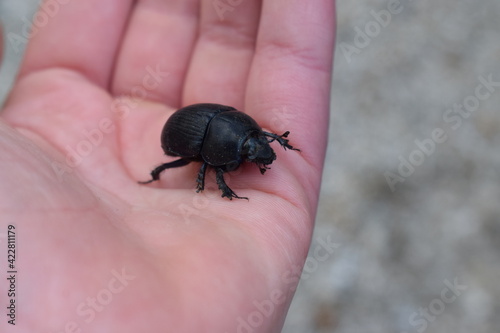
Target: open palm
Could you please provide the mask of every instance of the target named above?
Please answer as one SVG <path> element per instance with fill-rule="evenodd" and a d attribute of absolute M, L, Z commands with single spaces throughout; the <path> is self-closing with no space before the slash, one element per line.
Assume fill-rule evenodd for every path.
<path fill-rule="evenodd" d="M 36 26 L 21 71 L 0 118 L 0 195 L 1 233 L 6 234 L 9 224 L 16 234 L 16 328 L 23 332 L 114 332 L 263 332 L 280 330 L 309 246 L 318 197 L 327 132 L 335 5 L 331 0 L 219 1 L 172 0 L 110 1 L 86 0 L 57 5 L 47 1 L 41 10 L 50 18 L 44 26 Z M 212 172 L 208 172 L 205 192 L 195 193 L 197 163 L 163 172 L 160 183 L 144 186 L 136 182 L 148 179 L 152 167 L 172 159 L 163 155 L 159 140 L 161 129 L 171 113 L 182 106 L 203 102 L 227 104 L 249 113 L 266 130 L 281 133 L 290 130 L 290 143 L 303 151 L 285 151 L 276 143 L 271 144 L 279 156 L 263 177 L 255 165 L 244 165 L 238 172 L 226 175 L 226 182 L 238 194 L 251 200 L 231 200 L 221 198 Z M 8 286 L 1 281 L 0 292 L 5 296 Z M 13 327 L 2 318 L 0 329 Z"/>

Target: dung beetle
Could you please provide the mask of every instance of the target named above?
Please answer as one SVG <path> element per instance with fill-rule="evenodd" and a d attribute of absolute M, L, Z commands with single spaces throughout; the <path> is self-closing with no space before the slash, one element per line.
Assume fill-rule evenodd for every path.
<path fill-rule="evenodd" d="M 158 180 L 160 173 L 166 169 L 184 166 L 192 162 L 203 162 L 197 177 L 197 192 L 203 191 L 206 171 L 208 166 L 215 168 L 217 184 L 222 193 L 222 197 L 244 199 L 249 198 L 237 196 L 224 181 L 223 173 L 235 170 L 245 161 L 255 163 L 259 168 L 262 175 L 277 157 L 269 143 L 276 141 L 285 149 L 300 151 L 289 144 L 287 138 L 289 131 L 281 135 L 266 132 L 248 115 L 232 107 L 218 104 L 202 103 L 184 107 L 173 113 L 164 126 L 161 135 L 161 146 L 166 155 L 180 157 L 180 159 L 160 165 L 151 172 L 151 180 L 138 183 L 145 184 Z"/>

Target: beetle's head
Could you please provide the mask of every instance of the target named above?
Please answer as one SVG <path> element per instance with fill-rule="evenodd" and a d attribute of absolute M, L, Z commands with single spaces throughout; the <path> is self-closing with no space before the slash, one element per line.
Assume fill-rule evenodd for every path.
<path fill-rule="evenodd" d="M 255 163 L 259 165 L 267 165 L 271 164 L 277 158 L 273 150 L 270 146 L 268 141 L 266 137 L 262 135 L 258 135 L 256 136 L 250 136 L 245 142 L 243 146 L 243 154 L 247 161 Z"/>

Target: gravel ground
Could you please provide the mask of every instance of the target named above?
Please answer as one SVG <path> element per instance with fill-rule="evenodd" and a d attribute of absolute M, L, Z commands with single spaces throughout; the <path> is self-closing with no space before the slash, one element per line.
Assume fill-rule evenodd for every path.
<path fill-rule="evenodd" d="M 497 109 L 500 104 L 499 33 L 500 1 L 437 0 L 433 1 L 391 0 L 339 0 L 338 5 L 338 24 L 330 139 L 316 229 L 311 250 L 300 285 L 285 324 L 284 333 L 331 332 L 340 333 L 361 332 L 406 333 L 497 332 L 500 325 L 500 236 L 499 173 L 500 117 Z M 3 0 L 0 4 L 0 17 L 7 32 L 20 32 L 25 23 L 21 18 L 30 18 L 36 1 Z M 0 72 L 0 103 L 7 91 L 21 56 L 21 50 L 8 45 L 5 63 Z"/>

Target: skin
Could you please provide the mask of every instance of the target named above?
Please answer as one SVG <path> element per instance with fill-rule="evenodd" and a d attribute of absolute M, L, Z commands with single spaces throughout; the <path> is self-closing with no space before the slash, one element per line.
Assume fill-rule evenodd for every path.
<path fill-rule="evenodd" d="M 16 327 L 22 332 L 164 332 L 169 327 L 178 332 L 235 332 L 250 322 L 253 332 L 279 332 L 297 284 L 310 242 L 317 205 L 326 144 L 334 35 L 334 2 L 329 0 L 289 0 L 233 2 L 232 11 L 218 13 L 212 1 L 177 0 L 167 1 L 88 0 L 64 2 L 43 26 L 38 26 L 30 41 L 20 73 L 0 116 L 0 216 L 0 240 L 4 253 L 8 225 L 13 225 L 16 236 Z M 229 186 L 250 201 L 221 199 L 214 172 L 208 171 L 204 193 L 195 193 L 198 164 L 164 171 L 159 182 L 141 186 L 136 181 L 147 180 L 152 167 L 171 160 L 162 153 L 159 137 L 165 121 L 178 107 L 201 102 L 228 104 L 249 113 L 267 131 L 279 133 L 290 130 L 289 142 L 303 152 L 285 151 L 276 143 L 272 144 L 278 158 L 263 177 L 255 165 L 247 165 L 225 176 Z M 10 286 L 3 280 L 0 284 L 0 294 L 5 296 Z M 0 331 L 11 327 L 3 317 Z"/>

